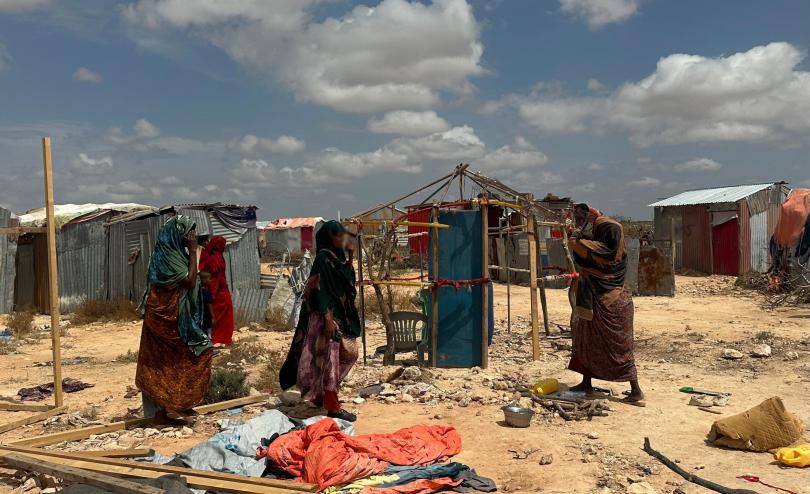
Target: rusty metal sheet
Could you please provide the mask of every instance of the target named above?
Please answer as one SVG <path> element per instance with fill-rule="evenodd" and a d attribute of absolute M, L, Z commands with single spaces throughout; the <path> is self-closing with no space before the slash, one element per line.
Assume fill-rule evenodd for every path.
<path fill-rule="evenodd" d="M 638 291 L 639 295 L 656 296 L 675 296 L 675 287 L 673 266 L 671 258 L 665 251 L 655 246 L 648 245 L 646 246 L 641 246 L 639 251 L 638 272 Z"/>

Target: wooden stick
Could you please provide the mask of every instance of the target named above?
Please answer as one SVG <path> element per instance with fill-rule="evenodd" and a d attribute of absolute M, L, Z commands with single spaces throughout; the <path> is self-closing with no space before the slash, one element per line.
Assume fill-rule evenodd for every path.
<path fill-rule="evenodd" d="M 437 347 L 439 318 L 438 287 L 434 285 L 431 291 L 432 314 L 431 335 L 431 367 L 437 367 Z M 440 276 L 439 269 L 439 260 L 438 229 L 432 229 L 432 261 L 433 281 L 438 280 Z M 438 222 L 439 217 L 439 211 L 438 206 L 434 205 L 431 212 L 431 221 Z"/>
<path fill-rule="evenodd" d="M 121 467 L 158 473 L 159 475 L 174 474 L 210 479 L 226 480 L 254 486 L 272 487 L 290 491 L 313 492 L 317 487 L 311 484 L 258 477 L 252 477 L 220 472 L 197 470 L 169 465 L 164 465 L 142 462 L 135 462 L 128 460 L 95 456 L 77 452 L 68 452 L 53 450 L 46 450 L 24 446 L 0 444 L 0 457 L 7 452 L 14 452 L 39 457 L 52 458 L 55 463 L 57 459 L 78 461 L 96 466 L 93 470 L 99 471 L 104 468 L 109 468 L 111 472 L 117 467 Z M 234 492 L 255 492 L 251 490 L 240 490 Z M 88 468 L 84 466 L 80 468 Z"/>
<path fill-rule="evenodd" d="M 119 431 L 152 424 L 153 420 L 150 418 L 140 418 L 122 421 L 70 430 L 66 431 L 42 435 L 35 437 L 13 441 L 9 444 L 15 445 L 36 446 L 42 446 L 54 444 L 66 441 L 71 441 L 83 439 L 95 434 L 100 434 Z"/>
<path fill-rule="evenodd" d="M 488 366 L 488 329 L 489 323 L 488 284 L 484 282 L 481 286 L 482 298 L 482 332 L 481 355 L 481 367 L 485 370 Z M 489 245 L 488 222 L 488 205 L 486 201 L 480 205 L 480 209 L 482 228 L 482 277 L 489 278 Z"/>
<path fill-rule="evenodd" d="M 530 278 L 530 300 L 532 340 L 532 357 L 534 361 L 539 360 L 540 356 L 539 337 L 537 295 L 537 259 L 536 228 L 534 214 L 529 214 L 526 220 L 528 246 Z"/>
<path fill-rule="evenodd" d="M 56 407 L 61 407 L 63 403 L 60 338 L 61 334 L 59 324 L 59 302 L 56 247 L 56 223 L 54 211 L 53 177 L 52 170 L 51 137 L 44 137 L 42 140 L 44 173 L 45 203 L 47 223 L 48 267 L 50 304 L 52 346 L 54 385 L 54 398 Z"/>
<path fill-rule="evenodd" d="M 13 467 L 31 472 L 36 472 L 50 475 L 71 483 L 86 484 L 119 494 L 160 494 L 165 492 L 163 489 L 126 480 L 95 472 L 84 470 L 71 466 L 51 462 L 25 455 L 12 453 L 1 457 L 2 462 Z"/>
<path fill-rule="evenodd" d="M 252 404 L 268 400 L 271 396 L 268 394 L 258 394 L 211 404 L 194 407 L 193 410 L 198 414 L 206 414 Z"/>
<path fill-rule="evenodd" d="M 365 306 L 364 287 L 362 284 L 358 287 L 359 289 L 360 317 L 363 358 L 363 364 L 367 366 L 367 344 L 365 320 Z M 363 264 L 363 235 L 361 230 L 357 236 L 358 268 L 358 273 L 360 281 L 364 279 Z"/>
<path fill-rule="evenodd" d="M 385 225 L 404 226 L 408 226 L 444 229 L 450 228 L 449 225 L 436 222 L 421 222 L 405 221 L 383 220 L 364 220 L 361 222 L 365 225 Z"/>
<path fill-rule="evenodd" d="M 688 481 L 696 484 L 708 489 L 725 494 L 757 494 L 756 491 L 745 489 L 736 489 L 723 486 L 699 477 L 684 470 L 667 457 L 652 448 L 648 437 L 644 437 L 644 443 L 643 450 L 647 453 L 660 461 L 670 469 Z"/>
<path fill-rule="evenodd" d="M 18 235 L 28 233 L 47 233 L 47 227 L 0 227 L 0 234 L 16 234 Z"/>
<path fill-rule="evenodd" d="M 93 456 L 113 458 L 132 458 L 147 457 L 154 454 L 154 450 L 149 448 L 132 448 L 134 449 L 111 450 L 100 450 L 82 451 L 83 454 Z"/>
<path fill-rule="evenodd" d="M 42 412 L 50 410 L 56 407 L 51 405 L 41 404 L 16 403 L 0 401 L 0 410 L 5 411 L 31 411 Z"/>
<path fill-rule="evenodd" d="M 42 421 L 52 416 L 64 413 L 66 410 L 66 406 L 61 406 L 47 411 L 14 421 L 0 426 L 0 434 L 28 425 Z"/>
<path fill-rule="evenodd" d="M 397 286 L 402 286 L 421 287 L 425 285 L 430 285 L 430 282 L 409 281 L 383 280 L 368 280 L 364 282 L 372 285 Z"/>

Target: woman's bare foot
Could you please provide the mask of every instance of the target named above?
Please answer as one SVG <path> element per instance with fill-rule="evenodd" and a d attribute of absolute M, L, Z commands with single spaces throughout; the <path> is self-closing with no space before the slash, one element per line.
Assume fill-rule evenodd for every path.
<path fill-rule="evenodd" d="M 642 407 L 646 406 L 646 403 L 644 401 L 645 397 L 643 393 L 639 390 L 637 391 L 633 391 L 620 401 L 626 404 Z"/>
<path fill-rule="evenodd" d="M 584 381 L 570 388 L 569 387 L 569 391 L 578 392 L 593 393 L 594 390 L 590 382 Z"/>

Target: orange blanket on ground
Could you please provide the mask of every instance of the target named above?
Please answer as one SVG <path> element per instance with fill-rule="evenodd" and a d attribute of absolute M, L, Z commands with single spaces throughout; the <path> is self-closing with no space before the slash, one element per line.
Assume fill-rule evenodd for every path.
<path fill-rule="evenodd" d="M 392 433 L 352 436 L 344 434 L 333 420 L 326 418 L 301 430 L 288 433 L 273 441 L 268 448 L 259 450 L 258 457 L 266 456 L 272 464 L 297 477 L 301 477 L 304 482 L 317 484 L 320 490 L 379 473 L 386 469 L 390 464 L 418 466 L 427 465 L 445 460 L 461 452 L 461 439 L 454 427 L 437 425 L 416 425 Z"/>

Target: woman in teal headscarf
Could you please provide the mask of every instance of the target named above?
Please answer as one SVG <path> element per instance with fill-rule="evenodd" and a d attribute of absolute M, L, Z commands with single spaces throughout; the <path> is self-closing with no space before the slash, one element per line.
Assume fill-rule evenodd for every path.
<path fill-rule="evenodd" d="M 355 415 L 342 409 L 337 394 L 341 383 L 357 360 L 358 353 L 356 339 L 361 333 L 359 316 L 355 303 L 357 293 L 355 273 L 352 263 L 353 251 L 351 242 L 346 242 L 347 232 L 341 223 L 332 220 L 323 224 L 316 235 L 316 257 L 302 297 L 302 305 L 298 323 L 289 353 L 280 373 L 280 382 L 283 389 L 298 385 L 304 399 L 325 408 L 328 416 L 351 421 L 356 419 Z"/>
<path fill-rule="evenodd" d="M 190 217 L 179 215 L 169 219 L 161 230 L 150 261 L 148 273 L 149 287 L 145 296 L 145 310 L 136 375 L 136 384 L 143 394 L 144 416 L 154 417 L 156 423 L 173 423 L 166 412 L 186 412 L 203 401 L 209 386 L 212 356 L 210 339 L 201 328 L 203 309 L 200 299 L 196 257 L 197 243 L 195 224 Z"/>

